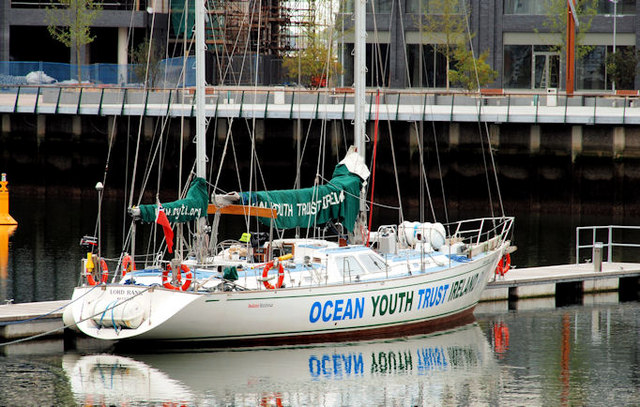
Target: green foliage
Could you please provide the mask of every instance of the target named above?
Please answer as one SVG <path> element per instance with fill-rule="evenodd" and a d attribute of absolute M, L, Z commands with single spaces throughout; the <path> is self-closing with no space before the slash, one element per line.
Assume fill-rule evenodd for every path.
<path fill-rule="evenodd" d="M 48 25 L 47 29 L 52 37 L 67 47 L 71 48 L 75 48 L 78 73 L 78 81 L 82 81 L 81 70 L 80 51 L 81 47 L 92 42 L 96 38 L 89 33 L 91 26 L 102 10 L 102 3 L 91 0 L 57 0 L 58 6 L 52 4 L 52 6 L 47 8 L 45 21 Z"/>
<path fill-rule="evenodd" d="M 436 50 L 445 57 L 447 65 L 447 88 L 452 84 L 463 87 L 470 90 L 477 89 L 478 85 L 483 86 L 494 81 L 497 77 L 497 72 L 492 69 L 486 61 L 488 55 L 488 51 L 483 52 L 478 58 L 474 58 L 473 53 L 467 47 L 474 35 L 468 32 L 467 19 L 469 15 L 469 4 L 467 0 L 429 0 L 423 8 L 426 12 L 422 20 L 423 25 L 422 31 L 428 34 L 428 40 L 437 44 Z"/>
<path fill-rule="evenodd" d="M 634 89 L 634 82 L 637 70 L 637 66 L 639 61 L 639 56 L 637 51 L 632 48 L 624 48 L 614 53 L 610 53 L 607 55 L 606 62 L 607 73 L 610 79 L 618 89 Z"/>
<path fill-rule="evenodd" d="M 139 44 L 136 48 L 131 51 L 130 56 L 131 60 L 134 65 L 134 74 L 138 81 L 154 88 L 160 78 L 161 72 L 161 67 L 160 62 L 164 54 L 163 50 L 160 47 L 152 46 L 152 44 L 147 37 L 144 41 Z"/>
<path fill-rule="evenodd" d="M 566 54 L 567 40 L 567 9 L 568 5 L 566 0 L 543 0 L 548 4 L 545 8 L 547 15 L 543 25 L 549 32 L 559 34 L 560 39 L 560 43 L 556 44 L 551 47 L 552 51 L 564 56 Z M 586 33 L 590 30 L 593 18 L 597 13 L 596 5 L 597 7 L 598 0 L 576 0 L 575 9 L 578 16 L 579 24 L 576 28 L 575 43 L 576 59 L 580 60 L 592 50 L 594 46 L 582 45 Z"/>
<path fill-rule="evenodd" d="M 304 49 L 295 52 L 290 56 L 284 58 L 283 63 L 283 67 L 291 79 L 307 86 L 316 87 L 320 78 L 330 78 L 340 73 L 342 69 L 337 59 L 337 57 L 321 38 L 317 33 L 312 33 L 307 36 L 308 42 L 308 46 Z"/>
<path fill-rule="evenodd" d="M 450 70 L 449 77 L 453 84 L 459 85 L 468 90 L 474 90 L 478 89 L 478 85 L 483 86 L 492 82 L 497 78 L 498 73 L 490 67 L 486 60 L 489 54 L 487 50 L 477 57 L 479 58 L 474 58 L 472 52 L 462 47 L 457 47 L 454 52 L 454 61 L 455 69 Z"/>

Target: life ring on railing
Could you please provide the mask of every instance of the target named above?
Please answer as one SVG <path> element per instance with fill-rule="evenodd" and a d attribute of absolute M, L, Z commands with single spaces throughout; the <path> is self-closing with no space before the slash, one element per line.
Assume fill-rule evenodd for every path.
<path fill-rule="evenodd" d="M 87 283 L 90 285 L 95 286 L 95 285 L 105 283 L 108 281 L 108 273 L 109 275 L 108 267 L 105 260 L 102 257 L 100 260 L 100 264 L 102 271 L 101 278 L 99 283 L 94 279 L 92 272 L 93 270 L 90 271 L 89 269 L 85 268 L 85 275 L 87 279 Z"/>
<path fill-rule="evenodd" d="M 177 275 L 177 282 L 180 283 L 182 279 L 182 272 L 185 276 L 185 280 L 181 286 L 177 286 L 173 285 L 168 277 L 170 272 L 172 271 L 171 265 L 168 263 L 166 268 L 162 274 L 162 284 L 164 288 L 175 290 L 186 291 L 190 286 L 192 281 L 193 275 L 190 269 L 186 265 L 182 264 L 181 265 Z"/>
<path fill-rule="evenodd" d="M 268 289 L 276 289 L 282 287 L 284 280 L 284 268 L 281 260 L 279 263 L 278 266 L 278 279 L 275 286 L 270 284 L 266 279 L 268 275 L 269 270 L 274 266 L 274 262 L 272 261 L 267 264 L 263 270 L 263 274 L 262 274 L 264 286 Z"/>
<path fill-rule="evenodd" d="M 499 261 L 495 271 L 496 275 L 503 276 L 505 275 L 510 268 L 511 263 L 510 254 L 506 253 Z"/>
<path fill-rule="evenodd" d="M 122 263 L 122 277 L 123 277 L 128 273 L 136 270 L 135 263 L 130 255 L 126 254 L 123 258 Z"/>

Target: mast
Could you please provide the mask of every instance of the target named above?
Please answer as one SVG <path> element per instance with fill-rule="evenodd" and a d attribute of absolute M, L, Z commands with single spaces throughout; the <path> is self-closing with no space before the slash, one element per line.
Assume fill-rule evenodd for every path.
<path fill-rule="evenodd" d="M 366 151 L 365 144 L 365 85 L 366 63 L 366 0 L 356 0 L 354 11 L 355 29 L 354 50 L 354 144 L 358 153 L 364 160 Z M 363 188 L 360 195 L 360 211 L 353 237 L 355 243 L 362 243 L 368 239 L 362 234 L 366 229 L 366 194 Z"/>
<path fill-rule="evenodd" d="M 354 101 L 355 105 L 354 122 L 354 143 L 360 156 L 365 159 L 365 114 L 364 110 L 365 104 L 365 95 L 366 49 L 365 45 L 366 37 L 366 0 L 356 0 L 354 12 L 355 26 L 354 63 Z"/>
<path fill-rule="evenodd" d="M 205 102 L 205 47 L 206 47 L 204 34 L 205 22 L 205 0 L 196 0 L 195 5 L 195 31 L 196 39 L 195 43 L 196 53 L 196 135 L 196 176 L 205 178 L 206 174 L 206 159 L 205 155 L 206 145 Z"/>
<path fill-rule="evenodd" d="M 206 179 L 206 133 L 205 110 L 205 48 L 206 48 L 204 31 L 205 29 L 205 0 L 195 0 L 195 28 L 196 70 L 196 133 L 195 137 L 196 147 L 196 176 Z M 196 223 L 196 240 L 195 244 L 196 248 L 198 261 L 202 261 L 206 255 L 205 233 L 206 227 L 206 216 L 198 219 Z"/>

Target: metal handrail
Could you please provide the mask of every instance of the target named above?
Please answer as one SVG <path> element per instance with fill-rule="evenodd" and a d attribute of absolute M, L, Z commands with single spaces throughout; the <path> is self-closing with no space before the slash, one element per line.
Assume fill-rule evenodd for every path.
<path fill-rule="evenodd" d="M 565 122 L 570 114 L 573 123 L 593 124 L 599 122 L 627 124 L 640 123 L 640 96 L 614 95 L 607 93 L 585 93 L 570 97 L 563 95 L 554 95 L 555 101 L 549 104 L 543 93 L 524 92 L 493 95 L 469 92 L 423 89 L 389 90 L 368 89 L 371 98 L 379 90 L 382 96 L 380 110 L 382 120 L 398 120 L 477 121 L 503 122 L 528 120 L 537 123 Z M 193 99 L 193 90 L 189 88 L 149 88 L 96 85 L 0 85 L 0 113 L 32 113 L 55 114 L 92 114 L 99 112 L 106 114 L 118 114 L 118 110 L 127 115 L 152 115 L 157 116 L 186 114 Z M 207 89 L 207 97 L 212 98 L 210 104 L 217 104 L 223 98 L 224 112 L 220 111 L 215 114 L 231 117 L 281 118 L 298 116 L 311 119 L 352 119 L 353 111 L 347 102 L 347 91 L 342 88 L 310 90 L 302 88 L 260 87 L 251 90 L 255 96 L 250 102 L 243 96 L 249 88 L 243 87 L 214 86 Z M 123 98 L 121 109 L 117 108 L 114 99 L 125 94 L 131 98 Z M 269 94 L 285 95 L 278 98 L 279 102 L 269 100 Z M 145 94 L 148 98 L 141 102 L 138 94 Z M 185 97 L 165 97 L 174 93 Z M 326 101 L 321 101 L 321 95 L 326 96 Z M 208 115 L 214 114 L 209 109 Z"/>
<path fill-rule="evenodd" d="M 631 243 L 613 242 L 614 230 L 633 230 L 640 231 L 640 226 L 608 225 L 604 226 L 584 226 L 576 228 L 576 264 L 579 264 L 580 260 L 580 249 L 591 249 L 592 253 L 592 259 L 596 246 L 602 244 L 602 247 L 607 249 L 607 261 L 613 262 L 613 249 L 616 247 L 621 247 L 640 248 L 640 244 Z M 591 244 L 580 244 L 580 231 L 591 231 Z M 607 242 L 596 242 L 596 236 L 597 232 L 602 230 L 607 231 Z"/>

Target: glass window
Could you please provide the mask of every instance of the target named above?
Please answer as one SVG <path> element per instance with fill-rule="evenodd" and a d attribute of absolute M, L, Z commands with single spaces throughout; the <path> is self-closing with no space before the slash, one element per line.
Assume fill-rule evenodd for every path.
<path fill-rule="evenodd" d="M 367 67 L 366 80 L 366 86 L 381 87 L 387 86 L 389 81 L 389 44 L 383 43 L 379 44 L 366 44 L 366 63 Z M 345 85 L 352 84 L 354 79 L 353 62 L 353 58 L 354 44 L 347 43 L 345 46 L 345 55 L 347 56 L 344 60 L 344 77 Z"/>
<path fill-rule="evenodd" d="M 365 271 L 369 273 L 381 271 L 385 270 L 385 265 L 383 261 L 377 257 L 371 254 L 367 254 L 359 256 L 359 260 L 363 263 Z"/>
<path fill-rule="evenodd" d="M 504 0 L 504 14 L 536 15 L 545 15 L 548 8 L 548 2 L 551 0 Z"/>
<path fill-rule="evenodd" d="M 546 15 L 549 8 L 549 2 L 553 0 L 504 0 L 504 14 L 527 15 Z M 615 9 L 616 14 L 621 15 L 635 15 L 636 4 L 635 0 L 617 0 L 617 4 L 615 4 L 610 0 L 599 0 L 595 6 L 597 14 L 613 14 Z"/>
<path fill-rule="evenodd" d="M 612 15 L 615 13 L 617 15 L 636 15 L 636 9 L 635 0 L 617 0 L 617 4 L 610 0 L 600 0 L 596 6 L 597 14 Z"/>
<path fill-rule="evenodd" d="M 437 52 L 437 44 L 411 44 L 407 46 L 407 56 L 409 67 L 409 77 L 412 87 L 446 87 L 446 58 L 441 53 Z"/>
<path fill-rule="evenodd" d="M 393 2 L 393 0 L 374 0 L 367 2 L 371 4 L 367 7 L 367 11 L 374 14 L 381 13 L 391 13 Z"/>
<path fill-rule="evenodd" d="M 532 46 L 528 45 L 504 45 L 504 63 L 503 83 L 504 88 L 529 89 L 532 87 L 531 81 L 532 53 Z"/>
<path fill-rule="evenodd" d="M 605 79 L 606 65 L 606 46 L 594 46 L 586 56 L 579 60 L 576 60 L 576 86 L 578 89 L 591 90 L 601 90 L 605 89 L 606 83 Z"/>
<path fill-rule="evenodd" d="M 335 261 L 339 272 L 342 276 L 347 278 L 352 277 L 363 274 L 363 269 L 353 256 L 345 256 L 341 257 L 336 257 Z"/>
<path fill-rule="evenodd" d="M 406 5 L 406 11 L 410 13 L 417 13 L 421 12 L 423 14 L 427 13 L 436 14 L 441 10 L 444 5 L 449 6 L 449 0 L 407 0 Z M 469 0 L 459 0 L 457 4 L 454 5 L 454 9 L 457 13 L 461 13 L 464 4 L 467 3 L 467 9 L 469 8 L 468 6 Z"/>

